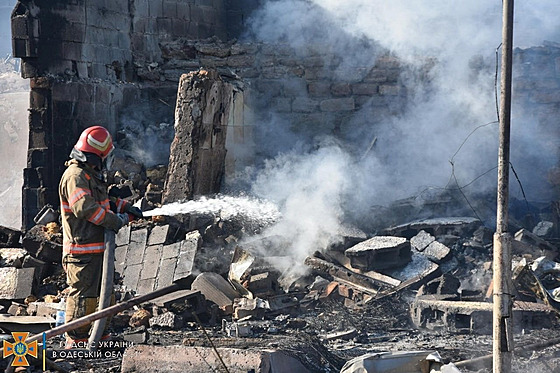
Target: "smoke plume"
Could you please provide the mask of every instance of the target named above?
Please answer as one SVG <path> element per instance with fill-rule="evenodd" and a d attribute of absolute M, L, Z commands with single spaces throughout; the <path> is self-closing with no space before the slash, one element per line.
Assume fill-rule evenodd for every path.
<path fill-rule="evenodd" d="M 274 145 L 263 142 L 263 147 L 275 149 L 276 158 L 266 161 L 252 189 L 258 196 L 275 201 L 281 206 L 284 223 L 274 227 L 275 232 L 291 238 L 295 257 L 301 257 L 315 249 L 325 248 L 334 238 L 343 218 L 375 220 L 383 218 L 372 213 L 373 206 L 386 206 L 398 199 L 421 195 L 427 190 L 460 190 L 467 196 L 494 193 L 496 182 L 498 131 L 495 89 L 497 59 L 496 52 L 500 53 L 502 18 L 501 2 L 473 1 L 456 3 L 440 0 L 436 2 L 363 0 L 277 0 L 265 2 L 254 14 L 246 38 L 250 40 L 288 44 L 301 56 L 324 55 L 326 71 L 337 60 L 336 68 L 325 72 L 335 80 L 359 67 L 371 68 L 380 55 L 390 53 L 408 67 L 400 77 L 402 84 L 411 90 L 398 115 L 379 118 L 377 105 L 366 103 L 344 126 L 340 145 L 333 141 L 319 142 L 311 136 L 307 147 L 292 140 L 294 136 L 288 125 L 277 126 L 287 120 L 280 116 L 269 118 L 275 129 L 284 128 L 286 133 L 274 135 Z M 516 168 L 528 200 L 540 200 L 552 197 L 550 188 L 543 187 L 544 173 L 555 161 L 549 154 L 555 154 L 554 144 L 538 131 L 533 120 L 515 110 L 512 125 L 512 164 Z M 560 5 L 553 0 L 523 2 L 516 7 L 514 47 L 540 46 L 544 40 L 560 41 L 558 13 Z M 520 187 L 512 181 L 512 195 L 520 196 Z M 303 89 L 299 96 L 307 96 Z M 282 138 L 291 140 L 281 144 Z"/>

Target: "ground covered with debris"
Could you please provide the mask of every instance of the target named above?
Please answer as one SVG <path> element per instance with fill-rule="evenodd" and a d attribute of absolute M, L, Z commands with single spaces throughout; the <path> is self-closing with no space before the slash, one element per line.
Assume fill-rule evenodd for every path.
<path fill-rule="evenodd" d="M 218 85 L 226 97 L 235 89 L 210 70 L 182 76 L 178 108 L 186 113 L 171 147 L 169 165 L 145 166 L 127 153 L 124 142 L 114 161 L 117 171 L 106 174 L 110 195 L 127 200 L 143 210 L 145 216 L 120 229 L 115 239 L 115 292 L 117 304 L 127 305 L 111 318 L 112 339 L 99 341 L 98 346 L 75 345 L 66 350 L 62 335 L 46 342 L 49 370 L 89 372 L 212 372 L 383 372 L 379 364 L 395 365 L 411 372 L 489 372 L 492 343 L 492 230 L 466 211 L 462 197 L 448 190 L 427 198 L 420 207 L 413 198 L 388 205 L 378 220 L 316 226 L 331 216 L 287 218 L 274 203 L 248 196 L 216 194 L 221 188 L 220 174 L 205 175 L 206 162 L 214 163 L 213 170 L 223 170 L 226 148 L 206 149 L 203 143 L 223 143 L 224 133 L 206 132 L 205 142 L 191 135 L 205 126 L 198 111 L 180 101 L 196 100 L 212 118 L 220 110 L 219 100 L 205 100 L 198 90 Z M 532 208 L 532 219 L 511 213 L 514 301 L 511 318 L 516 346 L 514 372 L 560 370 L 556 344 L 560 305 L 559 210 L 556 201 L 545 206 Z M 45 205 L 35 218 L 35 226 L 24 232 L 0 226 L 0 329 L 9 349 L 19 332 L 41 333 L 63 323 L 67 288 L 62 267 L 62 237 L 57 207 Z M 29 355 L 34 370 L 40 372 L 42 360 Z M 116 141 L 126 142 L 126 132 L 116 136 Z M 452 216 L 447 211 L 463 212 Z M 11 361 L 4 359 L 2 369 Z"/>
<path fill-rule="evenodd" d="M 349 360 L 373 353 L 426 351 L 438 352 L 444 363 L 456 362 L 462 372 L 489 372 L 488 361 L 473 365 L 459 362 L 482 357 L 492 353 L 491 320 L 491 231 L 474 218 L 458 217 L 419 220 L 385 228 L 373 236 L 353 227 L 340 232 L 336 244 L 306 257 L 304 266 L 283 255 L 283 246 L 291 243 L 265 233 L 272 220 L 258 225 L 247 216 L 222 214 L 224 197 L 217 196 L 190 202 L 192 211 L 171 216 L 154 215 L 133 223 L 119 232 L 116 244 L 116 292 L 119 302 L 150 293 L 193 273 L 197 275 L 190 289 L 175 292 L 119 313 L 112 318 L 112 341 L 91 352 L 80 346 L 65 351 L 62 337 L 55 337 L 47 342 L 47 354 L 54 363 L 50 370 L 124 372 L 161 371 L 208 371 L 276 371 L 280 366 L 303 372 L 340 372 Z M 6 341 L 14 331 L 42 332 L 54 326 L 64 310 L 65 275 L 61 267 L 61 239 L 56 211 L 42 211 L 35 227 L 26 233 L 3 227 L 0 231 L 2 274 L 0 327 Z M 560 283 L 553 225 L 544 221 L 530 230 L 520 227 L 514 237 L 514 278 L 515 372 L 546 372 L 560 369 L 560 348 L 541 344 L 558 338 L 556 289 Z M 148 210 L 158 206 L 153 191 L 145 191 L 139 202 Z M 29 371 L 41 371 L 41 360 L 29 359 L 37 364 Z M 131 186 L 133 198 L 139 199 L 139 189 Z M 211 211 L 218 200 L 222 201 L 219 210 Z"/>

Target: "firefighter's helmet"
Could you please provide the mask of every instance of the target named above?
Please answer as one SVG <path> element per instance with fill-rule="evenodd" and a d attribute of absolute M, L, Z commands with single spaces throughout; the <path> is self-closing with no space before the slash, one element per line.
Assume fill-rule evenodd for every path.
<path fill-rule="evenodd" d="M 92 126 L 83 131 L 74 147 L 75 149 L 84 153 L 92 153 L 98 155 L 103 160 L 111 153 L 114 148 L 111 136 L 107 129 L 101 126 Z"/>

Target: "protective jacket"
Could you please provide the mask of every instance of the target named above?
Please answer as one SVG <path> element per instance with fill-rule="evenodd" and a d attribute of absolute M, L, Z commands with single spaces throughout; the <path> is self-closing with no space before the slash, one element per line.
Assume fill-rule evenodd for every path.
<path fill-rule="evenodd" d="M 111 211 L 111 206 L 107 191 L 107 187 L 96 170 L 84 163 L 75 160 L 71 160 L 65 163 L 67 168 L 61 179 L 59 187 L 63 232 L 63 255 L 72 254 L 87 254 L 102 253 L 104 249 L 104 228 L 118 230 L 121 226 L 120 218 L 114 212 L 123 213 L 128 206 L 127 202 L 119 198 L 112 198 L 117 211 Z"/>

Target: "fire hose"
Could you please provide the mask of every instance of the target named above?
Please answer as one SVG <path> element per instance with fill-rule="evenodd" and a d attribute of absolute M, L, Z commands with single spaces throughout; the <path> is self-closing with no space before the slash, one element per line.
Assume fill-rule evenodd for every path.
<path fill-rule="evenodd" d="M 100 311 L 110 306 L 113 292 L 114 282 L 114 271 L 115 249 L 115 232 L 106 228 L 105 233 L 105 239 L 104 243 L 105 247 L 103 261 L 101 286 L 98 309 L 96 310 Z M 88 342 L 89 349 L 93 351 L 97 350 L 97 344 L 101 338 L 106 325 L 107 318 L 100 318 L 94 322 L 92 330 Z"/>

